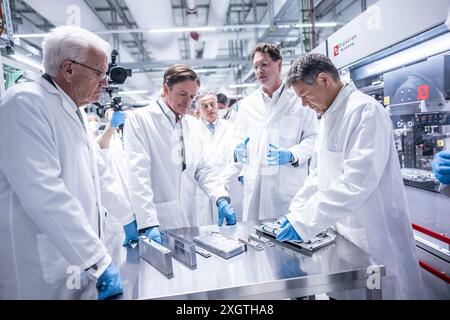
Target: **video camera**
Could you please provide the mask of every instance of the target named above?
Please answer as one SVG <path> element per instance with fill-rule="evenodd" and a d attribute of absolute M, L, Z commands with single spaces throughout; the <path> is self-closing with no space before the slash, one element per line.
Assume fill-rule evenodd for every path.
<path fill-rule="evenodd" d="M 111 100 L 110 103 L 110 107 L 112 107 L 114 111 L 122 111 L 122 104 L 120 96 L 113 96 L 113 92 L 118 92 L 118 86 L 124 83 L 127 78 L 132 76 L 132 69 L 126 69 L 118 65 L 116 61 L 117 57 L 120 53 L 115 49 L 113 49 L 111 55 L 111 61 L 109 64 L 107 73 L 108 79 L 108 86 L 103 89 L 108 93 Z"/>

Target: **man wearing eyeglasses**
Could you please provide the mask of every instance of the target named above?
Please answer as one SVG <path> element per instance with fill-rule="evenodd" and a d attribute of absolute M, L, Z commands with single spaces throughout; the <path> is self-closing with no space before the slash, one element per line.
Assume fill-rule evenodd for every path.
<path fill-rule="evenodd" d="M 45 73 L 42 77 L 36 76 L 31 82 L 18 84 L 10 89 L 1 97 L 0 110 L 0 222 L 0 299 L 61 299 L 90 298 L 90 287 L 96 286 L 99 293 L 98 299 L 104 299 L 122 293 L 120 274 L 103 243 L 103 227 L 106 217 L 101 203 L 99 170 L 94 153 L 94 147 L 87 133 L 87 118 L 81 106 L 98 100 L 102 86 L 106 85 L 105 75 L 108 68 L 108 54 L 110 47 L 105 41 L 88 31 L 77 27 L 62 26 L 54 29 L 43 42 L 44 65 Z"/>
<path fill-rule="evenodd" d="M 243 220 L 250 220 L 280 217 L 288 208 L 291 200 L 302 185 L 308 173 L 308 161 L 311 157 L 314 144 L 317 135 L 318 121 L 315 113 L 303 107 L 292 91 L 286 87 L 281 78 L 282 57 L 277 47 L 270 43 L 261 43 L 254 48 L 251 55 L 252 67 L 260 87 L 241 101 L 239 110 L 235 122 L 235 140 L 236 148 L 234 152 L 236 165 L 228 167 L 224 176 L 228 184 L 239 175 L 243 176 L 244 192 Z"/>

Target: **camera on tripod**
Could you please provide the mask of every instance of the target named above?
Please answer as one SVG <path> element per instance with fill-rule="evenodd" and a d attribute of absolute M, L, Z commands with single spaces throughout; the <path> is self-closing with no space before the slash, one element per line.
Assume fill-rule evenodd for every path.
<path fill-rule="evenodd" d="M 103 89 L 108 93 L 111 100 L 109 104 L 107 104 L 107 108 L 112 107 L 114 111 L 122 111 L 122 104 L 120 96 L 113 96 L 113 93 L 117 93 L 119 88 L 117 85 L 123 84 L 127 78 L 132 76 L 132 70 L 124 68 L 118 65 L 116 61 L 117 57 L 120 53 L 115 49 L 113 49 L 111 55 L 111 61 L 109 64 L 107 73 L 108 79 L 108 86 Z"/>

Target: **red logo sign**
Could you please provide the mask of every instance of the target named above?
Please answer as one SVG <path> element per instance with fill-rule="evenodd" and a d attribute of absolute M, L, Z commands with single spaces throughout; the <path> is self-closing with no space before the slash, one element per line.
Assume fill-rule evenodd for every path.
<path fill-rule="evenodd" d="M 340 55 L 339 54 L 339 45 L 337 45 L 333 48 L 333 52 L 334 56 Z"/>
<path fill-rule="evenodd" d="M 418 87 L 418 100 L 427 100 L 429 97 L 429 86 L 427 85 L 423 85 Z"/>

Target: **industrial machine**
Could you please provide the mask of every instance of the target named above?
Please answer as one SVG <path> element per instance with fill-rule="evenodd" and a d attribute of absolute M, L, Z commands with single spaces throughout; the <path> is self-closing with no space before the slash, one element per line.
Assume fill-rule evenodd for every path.
<path fill-rule="evenodd" d="M 450 133 L 450 55 L 442 55 L 423 62 L 384 74 L 384 101 L 393 123 L 395 143 L 397 148 L 404 181 L 406 185 L 437 192 L 439 188 L 439 182 L 431 171 L 431 163 L 435 154 L 440 151 L 449 149 Z"/>

